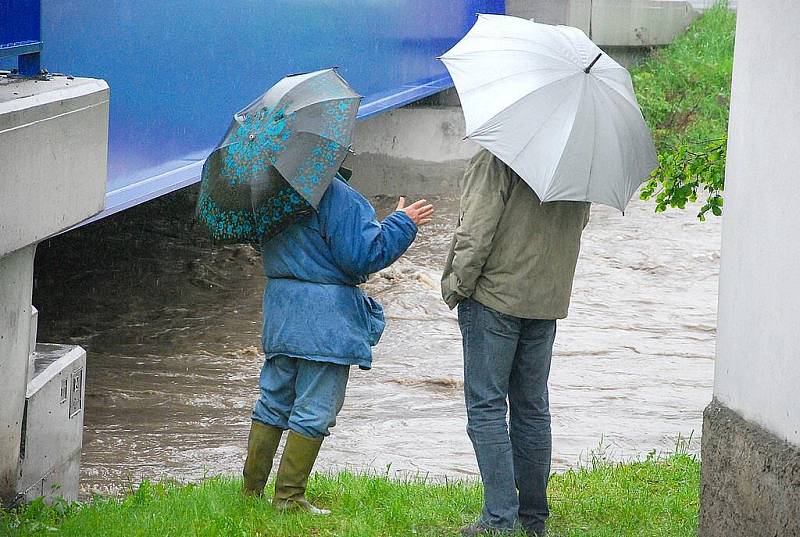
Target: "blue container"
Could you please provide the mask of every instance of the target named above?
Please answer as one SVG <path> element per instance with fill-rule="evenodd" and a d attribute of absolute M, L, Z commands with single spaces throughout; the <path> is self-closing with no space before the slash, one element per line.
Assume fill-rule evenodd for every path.
<path fill-rule="evenodd" d="M 204 158 L 224 134 L 233 114 L 285 75 L 338 65 L 340 73 L 364 98 L 359 114 L 361 118 L 402 105 L 451 86 L 451 81 L 438 57 L 466 33 L 480 13 L 504 13 L 504 0 L 69 0 L 41 0 L 42 65 L 51 71 L 106 79 L 111 89 L 111 107 L 107 215 L 197 181 Z"/>

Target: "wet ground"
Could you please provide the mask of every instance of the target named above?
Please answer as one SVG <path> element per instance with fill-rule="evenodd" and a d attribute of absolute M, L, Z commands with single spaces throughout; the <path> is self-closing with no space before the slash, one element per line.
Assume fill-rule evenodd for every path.
<path fill-rule="evenodd" d="M 212 246 L 192 224 L 193 195 L 186 193 L 167 197 L 40 245 L 38 253 L 34 304 L 40 308 L 40 341 L 82 344 L 88 351 L 82 493 L 119 491 L 127 482 L 146 478 L 200 479 L 203 475 L 240 472 L 261 362 L 259 343 L 263 281 L 258 254 L 248 246 Z M 604 207 L 596 208 L 586 232 L 577 272 L 570 318 L 559 323 L 551 381 L 555 468 L 562 469 L 576 464 L 602 443 L 605 455 L 621 459 L 673 448 L 679 435 L 693 435 L 698 449 L 702 409 L 711 399 L 719 244 L 719 221 L 698 222 L 691 210 L 655 215 L 650 204 L 635 201 L 625 216 Z M 475 476 L 476 466 L 466 434 L 462 392 L 460 336 L 455 316 L 439 299 L 438 281 L 457 210 L 457 201 L 436 198 L 437 223 L 423 230 L 410 252 L 393 267 L 373 277 L 366 289 L 385 305 L 389 322 L 371 371 L 353 370 L 345 408 L 320 457 L 320 468 L 352 467 L 462 477 Z M 375 200 L 382 214 L 390 209 L 394 200 Z"/>

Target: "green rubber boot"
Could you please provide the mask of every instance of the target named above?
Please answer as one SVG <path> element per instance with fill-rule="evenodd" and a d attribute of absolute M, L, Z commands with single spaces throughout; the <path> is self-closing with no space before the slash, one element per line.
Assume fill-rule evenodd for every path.
<path fill-rule="evenodd" d="M 273 506 L 279 510 L 300 509 L 316 515 L 330 515 L 330 510 L 318 508 L 313 505 L 306 499 L 305 495 L 308 479 L 322 444 L 322 439 L 314 439 L 305 437 L 290 430 L 276 478 Z"/>
<path fill-rule="evenodd" d="M 245 495 L 261 496 L 270 474 L 273 464 L 273 460 L 282 436 L 283 430 L 252 420 L 248 443 L 248 450 L 243 472 L 244 480 L 242 491 Z"/>

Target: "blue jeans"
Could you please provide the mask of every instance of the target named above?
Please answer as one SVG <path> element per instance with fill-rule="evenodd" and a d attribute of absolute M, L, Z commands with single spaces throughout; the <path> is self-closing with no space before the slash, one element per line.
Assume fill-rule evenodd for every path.
<path fill-rule="evenodd" d="M 279 355 L 266 360 L 260 374 L 260 388 L 261 394 L 253 409 L 252 419 L 283 430 L 289 429 L 307 438 L 323 438 L 329 434 L 329 429 L 335 425 L 337 416 L 343 405 L 350 367 L 346 365 L 314 361 Z"/>
<path fill-rule="evenodd" d="M 527 530 L 542 531 L 549 513 L 546 491 L 549 476 L 552 444 L 547 384 L 557 321 L 522 319 L 500 313 L 471 299 L 459 303 L 458 316 L 463 339 L 465 392 L 468 419 L 467 432 L 473 444 L 484 487 L 484 505 L 481 518 L 484 523 L 497 529 L 512 529 L 520 522 Z M 510 435 L 507 417 L 510 405 Z"/>

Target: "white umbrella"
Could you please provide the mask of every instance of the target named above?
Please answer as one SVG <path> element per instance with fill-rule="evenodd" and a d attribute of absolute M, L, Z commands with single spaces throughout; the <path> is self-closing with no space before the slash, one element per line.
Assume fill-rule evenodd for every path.
<path fill-rule="evenodd" d="M 462 40 L 441 57 L 456 86 L 465 116 L 467 137 L 482 145 L 511 167 L 532 187 L 542 202 L 561 200 L 598 202 L 624 211 L 631 197 L 658 164 L 653 142 L 636 100 L 629 72 L 601 51 L 581 30 L 572 27 L 546 25 L 511 16 L 480 14 L 477 22 Z"/>

